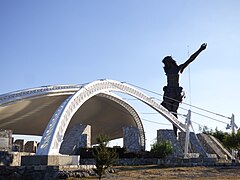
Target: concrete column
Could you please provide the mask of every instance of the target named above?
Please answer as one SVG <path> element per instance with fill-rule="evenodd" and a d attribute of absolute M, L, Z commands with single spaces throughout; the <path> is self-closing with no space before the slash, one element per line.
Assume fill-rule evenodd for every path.
<path fill-rule="evenodd" d="M 193 156 L 193 157 L 196 155 L 193 155 L 198 153 L 201 157 L 207 157 L 207 155 L 206 151 L 203 146 L 199 141 L 195 135 L 194 132 L 190 132 L 189 135 L 189 153 L 192 153 L 188 155 L 190 156 L 189 157 Z M 182 146 L 183 147 L 184 147 L 186 134 L 185 132 L 179 132 L 179 141 Z"/>
<path fill-rule="evenodd" d="M 12 149 L 12 131 L 10 130 L 0 130 L 0 151 L 11 151 Z"/>
<path fill-rule="evenodd" d="M 140 136 L 139 129 L 135 127 L 124 127 L 123 130 L 123 141 L 124 145 L 123 145 L 127 152 L 140 152 L 141 150 Z"/>
<path fill-rule="evenodd" d="M 63 139 L 63 141 L 60 148 L 60 153 L 63 154 L 70 154 L 72 155 L 77 153 L 78 149 L 82 147 L 86 148 L 87 147 L 91 147 L 91 126 L 89 125 L 78 124 L 78 125 L 73 126 L 65 135 Z"/>
<path fill-rule="evenodd" d="M 166 140 L 171 142 L 173 147 L 173 154 L 168 157 L 175 157 L 173 158 L 179 157 L 183 157 L 183 151 L 181 146 L 177 139 L 173 130 L 163 129 L 159 129 L 161 130 L 157 130 L 157 141 L 159 142 L 163 140 Z"/>

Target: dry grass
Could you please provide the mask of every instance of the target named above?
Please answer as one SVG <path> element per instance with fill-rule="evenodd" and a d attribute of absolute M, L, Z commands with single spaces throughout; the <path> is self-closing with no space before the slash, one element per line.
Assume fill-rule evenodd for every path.
<path fill-rule="evenodd" d="M 221 180 L 230 179 L 240 179 L 240 167 L 186 167 L 164 168 L 160 168 L 156 166 L 127 166 L 122 167 L 116 167 L 117 173 L 108 175 L 108 177 L 102 178 L 103 180 L 112 179 L 124 180 L 133 179 L 143 180 L 156 179 L 196 179 L 200 180 L 213 179 L 223 179 Z"/>

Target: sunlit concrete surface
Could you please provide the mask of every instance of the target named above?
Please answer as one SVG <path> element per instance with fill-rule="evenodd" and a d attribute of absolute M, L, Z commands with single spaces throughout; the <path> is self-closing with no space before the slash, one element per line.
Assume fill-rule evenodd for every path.
<path fill-rule="evenodd" d="M 0 129 L 12 129 L 14 134 L 35 135 L 42 136 L 47 125 L 52 116 L 56 110 L 66 98 L 75 93 L 74 90 L 72 93 L 67 95 L 61 94 L 39 96 L 20 100 L 6 104 L 0 106 Z M 73 126 L 77 124 L 86 124 L 91 125 L 92 131 L 92 141 L 94 144 L 97 134 L 104 133 L 109 135 L 111 139 L 114 139 L 122 137 L 122 128 L 130 126 L 137 127 L 135 120 L 127 110 L 127 109 L 122 106 L 116 102 L 103 96 L 101 94 L 93 97 L 84 103 L 81 107 L 75 114 L 71 120 L 69 125 L 67 131 Z"/>

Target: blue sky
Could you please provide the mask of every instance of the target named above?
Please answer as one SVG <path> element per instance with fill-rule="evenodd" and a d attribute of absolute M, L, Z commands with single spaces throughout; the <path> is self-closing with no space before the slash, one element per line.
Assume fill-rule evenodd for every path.
<path fill-rule="evenodd" d="M 46 85 L 67 84 L 79 84 L 105 78 L 128 82 L 158 93 L 163 94 L 162 88 L 166 83 L 166 77 L 162 69 L 163 65 L 161 61 L 165 55 L 172 55 L 178 63 L 183 63 L 188 57 L 188 51 L 190 55 L 199 48 L 202 43 L 207 42 L 208 46 L 190 66 L 190 72 L 187 68 L 181 78 L 181 83 L 188 97 L 183 101 L 189 104 L 191 96 L 191 104 L 226 116 L 235 115 L 236 122 L 240 127 L 240 120 L 239 105 L 240 97 L 239 93 L 240 89 L 239 81 L 240 73 L 239 69 L 240 65 L 240 1 L 236 0 L 227 1 L 223 0 L 214 1 L 202 0 L 193 1 L 187 0 L 178 1 L 174 0 L 163 1 L 157 0 L 108 0 L 36 1 L 0 0 L 0 60 L 1 64 L 0 79 L 0 94 L 22 89 Z M 136 109 L 142 118 L 162 123 L 169 123 L 158 114 L 143 114 L 155 112 L 141 102 L 129 101 Z M 225 124 L 194 114 L 191 120 L 214 129 L 216 127 L 225 131 Z M 172 127 L 143 121 L 146 132 L 148 144 L 155 138 L 157 129 Z M 228 123 L 228 119 L 192 109 L 192 110 Z M 179 109 L 180 113 L 187 114 L 186 110 Z M 196 132 L 199 126 L 194 125 Z M 190 107 L 183 104 L 184 109 Z M 161 100 L 163 97 L 154 95 Z M 146 91 L 146 94 L 153 95 Z"/>

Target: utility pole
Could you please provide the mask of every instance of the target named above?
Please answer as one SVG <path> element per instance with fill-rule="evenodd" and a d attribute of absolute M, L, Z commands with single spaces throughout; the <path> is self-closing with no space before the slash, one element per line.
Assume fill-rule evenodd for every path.
<path fill-rule="evenodd" d="M 231 131 L 232 131 L 232 135 L 235 135 L 235 127 L 237 130 L 238 127 L 235 123 L 235 118 L 234 114 L 232 114 L 230 123 Z M 236 150 L 232 149 L 232 160 L 235 160 L 235 151 Z"/>
<path fill-rule="evenodd" d="M 235 117 L 233 113 L 230 119 L 230 126 L 228 123 L 226 129 L 230 129 L 231 127 L 231 131 L 232 135 L 235 135 L 235 127 L 237 130 L 238 127 L 235 123 Z M 235 152 L 233 148 L 232 151 L 232 160 L 235 160 Z"/>
<path fill-rule="evenodd" d="M 232 130 L 232 133 L 235 134 L 235 127 L 237 130 L 238 127 L 235 123 L 235 118 L 234 114 L 232 114 L 231 121 L 230 125 Z"/>
<path fill-rule="evenodd" d="M 188 110 L 188 113 L 186 119 L 186 132 L 185 141 L 184 154 L 184 158 L 188 158 L 188 154 L 189 140 L 189 136 L 190 130 L 189 132 L 189 127 L 191 123 L 191 110 Z"/>

